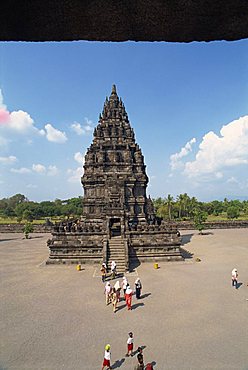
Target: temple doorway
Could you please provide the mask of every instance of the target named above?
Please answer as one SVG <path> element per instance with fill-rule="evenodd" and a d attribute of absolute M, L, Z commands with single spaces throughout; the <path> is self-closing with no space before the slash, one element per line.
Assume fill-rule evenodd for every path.
<path fill-rule="evenodd" d="M 121 222 L 120 218 L 112 218 L 109 220 L 110 236 L 110 237 L 121 236 Z"/>

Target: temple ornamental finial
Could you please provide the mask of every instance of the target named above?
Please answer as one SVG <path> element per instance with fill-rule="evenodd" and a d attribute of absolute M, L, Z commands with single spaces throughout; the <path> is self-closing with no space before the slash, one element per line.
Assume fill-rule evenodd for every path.
<path fill-rule="evenodd" d="M 112 86 L 112 90 L 111 94 L 116 94 L 116 86 L 114 83 Z"/>

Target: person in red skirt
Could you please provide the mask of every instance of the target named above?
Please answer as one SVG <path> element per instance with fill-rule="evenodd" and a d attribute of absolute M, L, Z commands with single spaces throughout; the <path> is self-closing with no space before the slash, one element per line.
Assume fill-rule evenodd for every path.
<path fill-rule="evenodd" d="M 129 355 L 129 353 L 132 357 L 133 355 L 133 350 L 134 344 L 133 333 L 131 332 L 130 331 L 129 336 L 127 340 L 127 350 L 126 357 L 130 356 Z"/>
<path fill-rule="evenodd" d="M 107 368 L 108 369 L 106 370 L 111 369 L 110 362 L 111 357 L 110 348 L 110 344 L 107 344 L 105 347 L 105 351 L 104 358 L 102 366 L 102 370 L 104 370 L 106 366 Z"/>
<path fill-rule="evenodd" d="M 132 296 L 133 292 L 129 285 L 130 284 L 128 284 L 125 294 L 126 305 L 127 305 L 128 310 L 131 310 L 132 309 L 131 305 L 132 307 Z"/>

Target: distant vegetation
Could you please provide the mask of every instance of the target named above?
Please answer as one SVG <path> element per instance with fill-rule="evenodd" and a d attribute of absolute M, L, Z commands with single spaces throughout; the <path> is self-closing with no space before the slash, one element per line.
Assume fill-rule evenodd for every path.
<path fill-rule="evenodd" d="M 231 200 L 225 199 L 222 201 L 215 200 L 210 202 L 200 202 L 194 197 L 189 197 L 187 193 L 178 195 L 175 199 L 169 194 L 166 198 L 161 198 L 153 199 L 154 206 L 157 216 L 161 217 L 166 220 L 185 221 L 190 220 L 196 222 L 200 222 L 199 220 L 209 221 L 226 220 L 231 219 L 248 220 L 248 201 Z M 79 217 L 82 213 L 83 209 L 82 202 L 83 197 L 72 198 L 64 200 L 56 199 L 53 201 L 34 202 L 29 200 L 22 194 L 17 194 L 9 198 L 4 198 L 0 200 L 0 222 L 5 223 L 10 223 L 15 222 L 24 223 L 33 221 L 43 223 L 48 218 L 54 221 L 64 219 L 68 217 Z"/>
<path fill-rule="evenodd" d="M 0 200 L 0 212 L 1 222 L 23 222 L 30 221 L 28 222 L 37 221 L 44 222 L 46 218 L 52 219 L 54 220 L 59 219 L 63 219 L 67 217 L 77 217 L 81 215 L 83 210 L 82 205 L 82 197 L 68 199 L 66 200 L 55 199 L 55 201 L 47 201 L 37 202 L 29 201 L 23 194 L 17 194 L 9 198 L 4 198 Z"/>

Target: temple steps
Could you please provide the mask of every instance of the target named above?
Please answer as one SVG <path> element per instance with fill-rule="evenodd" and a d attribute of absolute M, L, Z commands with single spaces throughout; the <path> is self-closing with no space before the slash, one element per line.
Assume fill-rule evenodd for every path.
<path fill-rule="evenodd" d="M 107 260 L 107 266 L 109 271 L 111 266 L 111 262 L 113 259 L 116 263 L 117 267 L 117 273 L 122 273 L 126 271 L 125 251 L 125 247 L 124 242 L 122 238 L 118 236 L 114 237 L 113 237 L 108 241 Z"/>

